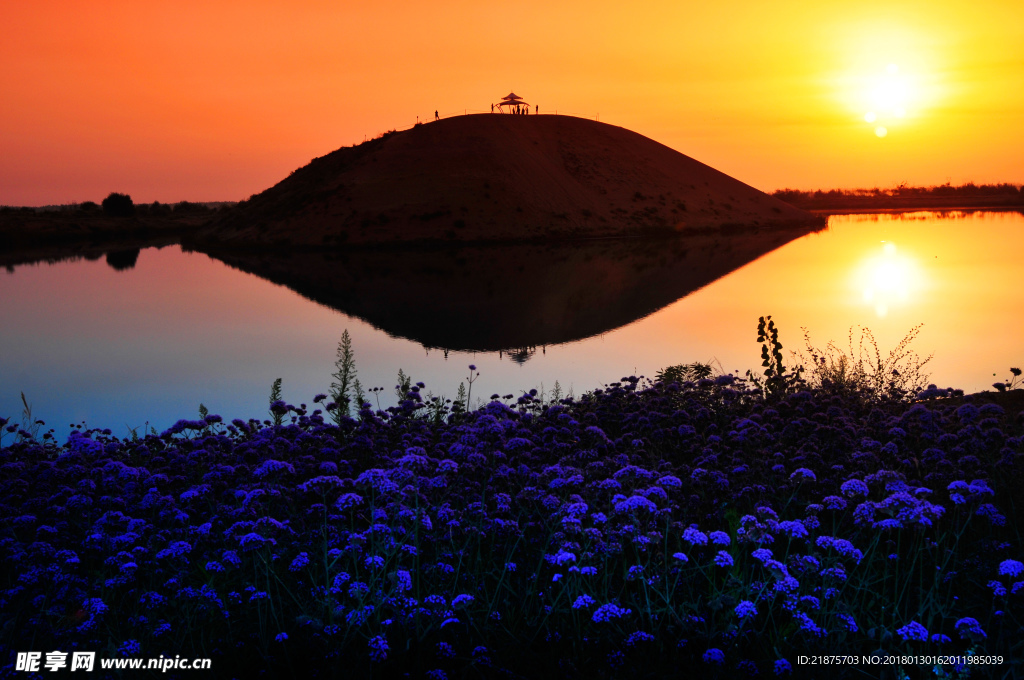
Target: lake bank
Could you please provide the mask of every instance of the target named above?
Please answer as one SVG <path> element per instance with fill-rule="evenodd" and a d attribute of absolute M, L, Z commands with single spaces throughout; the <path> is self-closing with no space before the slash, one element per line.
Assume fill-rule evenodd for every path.
<path fill-rule="evenodd" d="M 209 219 L 209 210 L 179 210 L 176 214 L 167 206 L 165 214 L 149 214 L 143 210 L 148 206 L 140 206 L 139 215 L 127 217 L 108 216 L 97 208 L 87 209 L 72 206 L 66 209 L 42 210 L 27 208 L 0 208 L 0 266 L 9 268 L 35 262 L 54 262 L 78 257 L 91 258 L 100 257 L 109 252 L 129 251 L 152 246 L 159 247 L 180 242 Z"/>
<path fill-rule="evenodd" d="M 570 244 L 329 252 L 223 253 L 223 261 L 173 245 L 150 247 L 57 251 L 48 255 L 72 257 L 56 264 L 12 265 L 13 273 L 0 272 L 0 369 L 9 388 L 0 395 L 0 414 L 20 414 L 22 390 L 39 416 L 66 435 L 68 423 L 117 423 L 119 435 L 149 423 L 161 430 L 200 403 L 231 417 L 262 407 L 269 384 L 282 377 L 285 395 L 309 395 L 327 389 L 338 338 L 346 328 L 351 336 L 364 385 L 391 387 L 397 367 L 451 398 L 465 375 L 453 366 L 475 363 L 483 373 L 480 396 L 533 388 L 551 390 L 553 380 L 578 393 L 595 387 L 593 375 L 651 375 L 661 367 L 682 362 L 717 360 L 726 372 L 751 365 L 750 320 L 770 312 L 780 326 L 786 349 L 802 349 L 802 326 L 818 347 L 832 341 L 846 349 L 850 327 L 870 327 L 883 353 L 896 346 L 912 327 L 924 323 L 914 348 L 923 357 L 935 354 L 928 367 L 935 381 L 976 392 L 988 389 L 1011 366 L 1020 365 L 1020 318 L 1004 310 L 1024 307 L 1024 283 L 1016 254 L 1024 247 L 1024 226 L 1018 213 L 913 214 L 832 217 L 829 228 L 790 240 L 781 232 L 709 234 L 678 240 L 625 240 Z"/>

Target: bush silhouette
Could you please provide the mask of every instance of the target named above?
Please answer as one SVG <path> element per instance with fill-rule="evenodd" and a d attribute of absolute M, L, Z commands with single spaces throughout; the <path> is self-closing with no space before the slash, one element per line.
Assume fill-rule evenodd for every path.
<path fill-rule="evenodd" d="M 140 252 L 139 248 L 110 251 L 106 253 L 106 261 L 108 265 L 116 271 L 124 271 L 132 269 L 136 265 Z"/>
<path fill-rule="evenodd" d="M 102 202 L 102 210 L 108 215 L 118 217 L 124 217 L 133 215 L 135 211 L 134 203 L 129 195 L 112 192 Z"/>
<path fill-rule="evenodd" d="M 192 214 L 210 212 L 210 208 L 201 203 L 194 203 L 186 201 L 177 202 L 173 207 L 174 214 Z"/>

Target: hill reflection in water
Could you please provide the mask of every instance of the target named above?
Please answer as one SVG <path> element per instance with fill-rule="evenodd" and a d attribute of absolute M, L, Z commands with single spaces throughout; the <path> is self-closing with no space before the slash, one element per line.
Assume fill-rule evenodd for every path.
<path fill-rule="evenodd" d="M 411 339 L 431 349 L 508 352 L 513 361 L 526 361 L 537 347 L 569 342 L 605 333 L 643 318 L 813 229 L 749 229 L 646 241 L 613 240 L 566 244 L 537 244 L 403 250 L 360 250 L 340 252 L 206 252 L 228 265 L 289 288 L 318 303 L 366 321 L 390 335 Z"/>

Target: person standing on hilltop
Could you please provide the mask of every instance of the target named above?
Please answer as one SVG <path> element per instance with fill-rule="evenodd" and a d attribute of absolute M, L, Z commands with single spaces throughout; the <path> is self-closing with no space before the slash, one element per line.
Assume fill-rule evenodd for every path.
<path fill-rule="evenodd" d="M 438 112 L 436 109 L 435 112 L 435 121 L 440 119 L 439 118 Z"/>
<path fill-rule="evenodd" d="M 539 104 L 537 105 L 535 105 L 535 115 L 539 115 Z"/>

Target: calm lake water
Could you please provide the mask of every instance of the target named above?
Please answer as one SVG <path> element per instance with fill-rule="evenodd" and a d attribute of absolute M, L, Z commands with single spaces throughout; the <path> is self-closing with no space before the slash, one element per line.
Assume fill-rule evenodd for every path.
<path fill-rule="evenodd" d="M 383 251 L 345 256 L 241 257 L 184 252 L 179 246 L 143 249 L 132 268 L 112 267 L 104 258 L 18 266 L 0 277 L 0 415 L 20 419 L 22 391 L 35 412 L 63 439 L 71 422 L 110 428 L 119 436 L 147 423 L 161 430 L 180 418 L 195 418 L 200 403 L 226 418 L 266 417 L 270 383 L 282 377 L 284 397 L 296 405 L 328 390 L 339 336 L 346 328 L 352 335 L 359 378 L 366 387 L 385 386 L 388 406 L 399 367 L 435 393 L 453 397 L 471 362 L 482 372 L 472 389 L 474 398 L 559 385 L 578 394 L 631 374 L 652 376 L 659 367 L 715 359 L 725 370 L 742 372 L 759 364 L 756 326 L 759 315 L 772 314 L 786 350 L 803 348 L 803 326 L 818 347 L 832 340 L 845 348 L 850 327 L 869 327 L 885 355 L 913 326 L 924 324 L 913 347 L 921 355 L 935 354 L 928 367 L 934 383 L 978 392 L 1024 362 L 1024 216 L 1018 213 L 917 213 L 834 216 L 825 230 L 801 236 L 760 233 L 690 239 L 671 246 L 606 243 L 586 247 L 474 249 L 404 254 Z"/>

